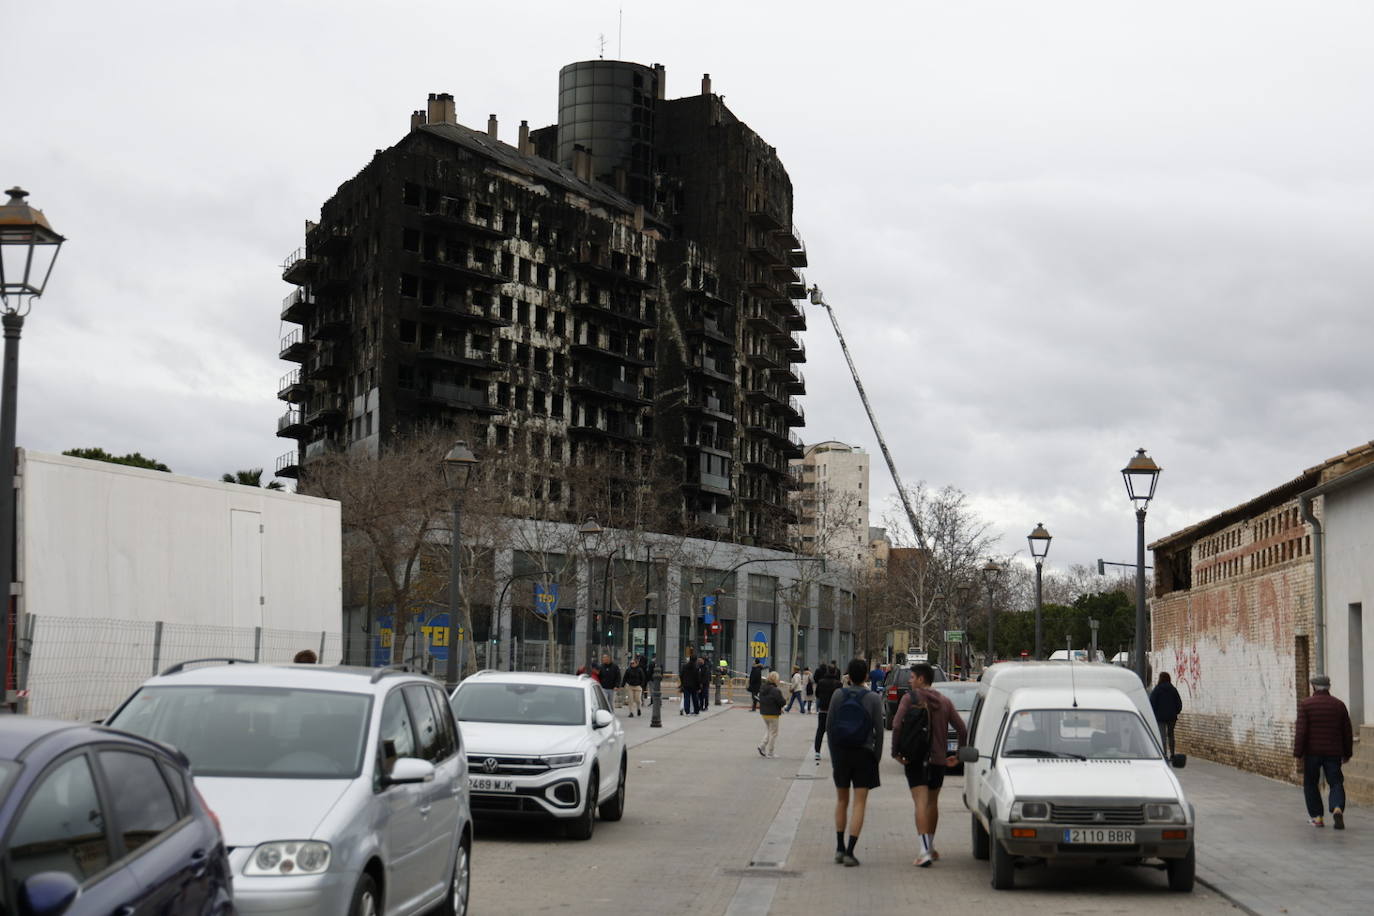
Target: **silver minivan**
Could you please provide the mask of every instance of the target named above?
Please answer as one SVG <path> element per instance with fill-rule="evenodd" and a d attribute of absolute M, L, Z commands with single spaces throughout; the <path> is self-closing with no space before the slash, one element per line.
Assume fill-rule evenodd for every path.
<path fill-rule="evenodd" d="M 220 659 L 195 667 L 183 662 L 146 681 L 110 718 L 107 724 L 178 747 L 190 760 L 195 786 L 220 818 L 234 878 L 234 903 L 238 913 L 283 916 L 410 916 L 441 906 L 444 914 L 467 914 L 472 838 L 466 761 L 460 733 L 441 685 L 430 678 L 396 669 L 233 663 Z"/>

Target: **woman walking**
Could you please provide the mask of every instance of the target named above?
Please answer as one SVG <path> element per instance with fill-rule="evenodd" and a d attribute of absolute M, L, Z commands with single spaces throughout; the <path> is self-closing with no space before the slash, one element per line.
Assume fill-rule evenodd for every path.
<path fill-rule="evenodd" d="M 765 725 L 765 737 L 763 742 L 757 749 L 761 757 L 776 757 L 774 752 L 779 726 L 779 718 L 783 711 L 784 701 L 779 685 L 780 679 L 778 672 L 772 671 L 768 676 L 758 695 L 759 711 Z"/>

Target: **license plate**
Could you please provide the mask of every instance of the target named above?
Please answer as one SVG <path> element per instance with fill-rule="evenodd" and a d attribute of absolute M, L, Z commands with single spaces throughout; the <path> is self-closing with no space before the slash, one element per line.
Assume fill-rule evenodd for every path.
<path fill-rule="evenodd" d="M 480 792 L 514 793 L 516 789 L 513 779 L 506 779 L 489 777 L 469 776 L 469 790 Z"/>
<path fill-rule="evenodd" d="M 1062 842 L 1066 844 L 1118 845 L 1132 845 L 1136 843 L 1135 830 L 1121 829 L 1111 829 L 1090 828 L 1086 829 L 1064 829 Z"/>
<path fill-rule="evenodd" d="M 947 742 L 947 750 L 949 756 L 954 756 L 958 749 L 957 740 L 951 740 Z"/>

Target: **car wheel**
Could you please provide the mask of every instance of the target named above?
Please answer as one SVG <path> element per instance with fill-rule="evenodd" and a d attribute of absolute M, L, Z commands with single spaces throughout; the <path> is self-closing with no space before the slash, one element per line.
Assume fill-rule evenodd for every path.
<path fill-rule="evenodd" d="M 378 916 L 381 912 L 380 897 L 375 881 L 370 874 L 364 873 L 360 878 L 355 888 L 349 910 L 349 916 Z"/>
<path fill-rule="evenodd" d="M 602 821 L 612 822 L 622 820 L 625 804 L 627 762 L 623 757 L 620 766 L 616 792 L 614 797 L 601 805 L 598 810 L 598 815 Z"/>
<path fill-rule="evenodd" d="M 1185 893 L 1192 892 L 1195 878 L 1195 850 L 1191 845 L 1185 857 L 1166 860 L 1167 873 L 1170 891 Z"/>
<path fill-rule="evenodd" d="M 574 839 L 583 840 L 591 839 L 594 831 L 595 818 L 598 796 L 599 773 L 594 769 L 589 778 L 585 795 L 583 811 L 569 825 L 567 829 L 568 836 Z"/>
<path fill-rule="evenodd" d="M 446 897 L 439 912 L 444 916 L 467 916 L 471 873 L 471 864 L 470 845 L 466 839 L 461 839 L 459 845 L 449 889 Z"/>
<path fill-rule="evenodd" d="M 991 863 L 991 883 L 993 888 L 999 890 L 1005 890 L 1014 888 L 1014 865 L 1012 856 L 994 834 L 989 836 L 989 848 Z"/>
<path fill-rule="evenodd" d="M 989 856 L 989 836 L 976 815 L 971 813 L 972 835 L 972 854 L 976 860 L 987 860 Z"/>

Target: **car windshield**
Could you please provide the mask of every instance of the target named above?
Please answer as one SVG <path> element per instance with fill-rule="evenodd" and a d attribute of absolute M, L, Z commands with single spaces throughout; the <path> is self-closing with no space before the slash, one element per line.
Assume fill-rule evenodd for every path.
<path fill-rule="evenodd" d="M 216 777 L 327 779 L 355 778 L 360 774 L 371 704 L 370 695 L 327 691 L 240 686 L 143 687 L 107 724 L 175 746 L 186 754 L 196 776 Z"/>
<path fill-rule="evenodd" d="M 583 688 L 519 683 L 480 683 L 468 682 L 457 690 L 452 701 L 455 716 L 459 721 L 568 726 L 585 724 L 587 705 Z"/>
<path fill-rule="evenodd" d="M 1013 712 L 1007 720 L 1001 752 L 1005 757 L 1031 757 L 1088 759 L 1151 759 L 1161 757 L 1161 752 L 1137 712 L 1112 710 L 1057 709 L 1035 709 Z"/>
<path fill-rule="evenodd" d="M 949 697 L 956 710 L 963 714 L 971 711 L 977 694 L 978 687 L 977 683 L 965 683 L 951 682 L 932 685 L 934 689 Z"/>

